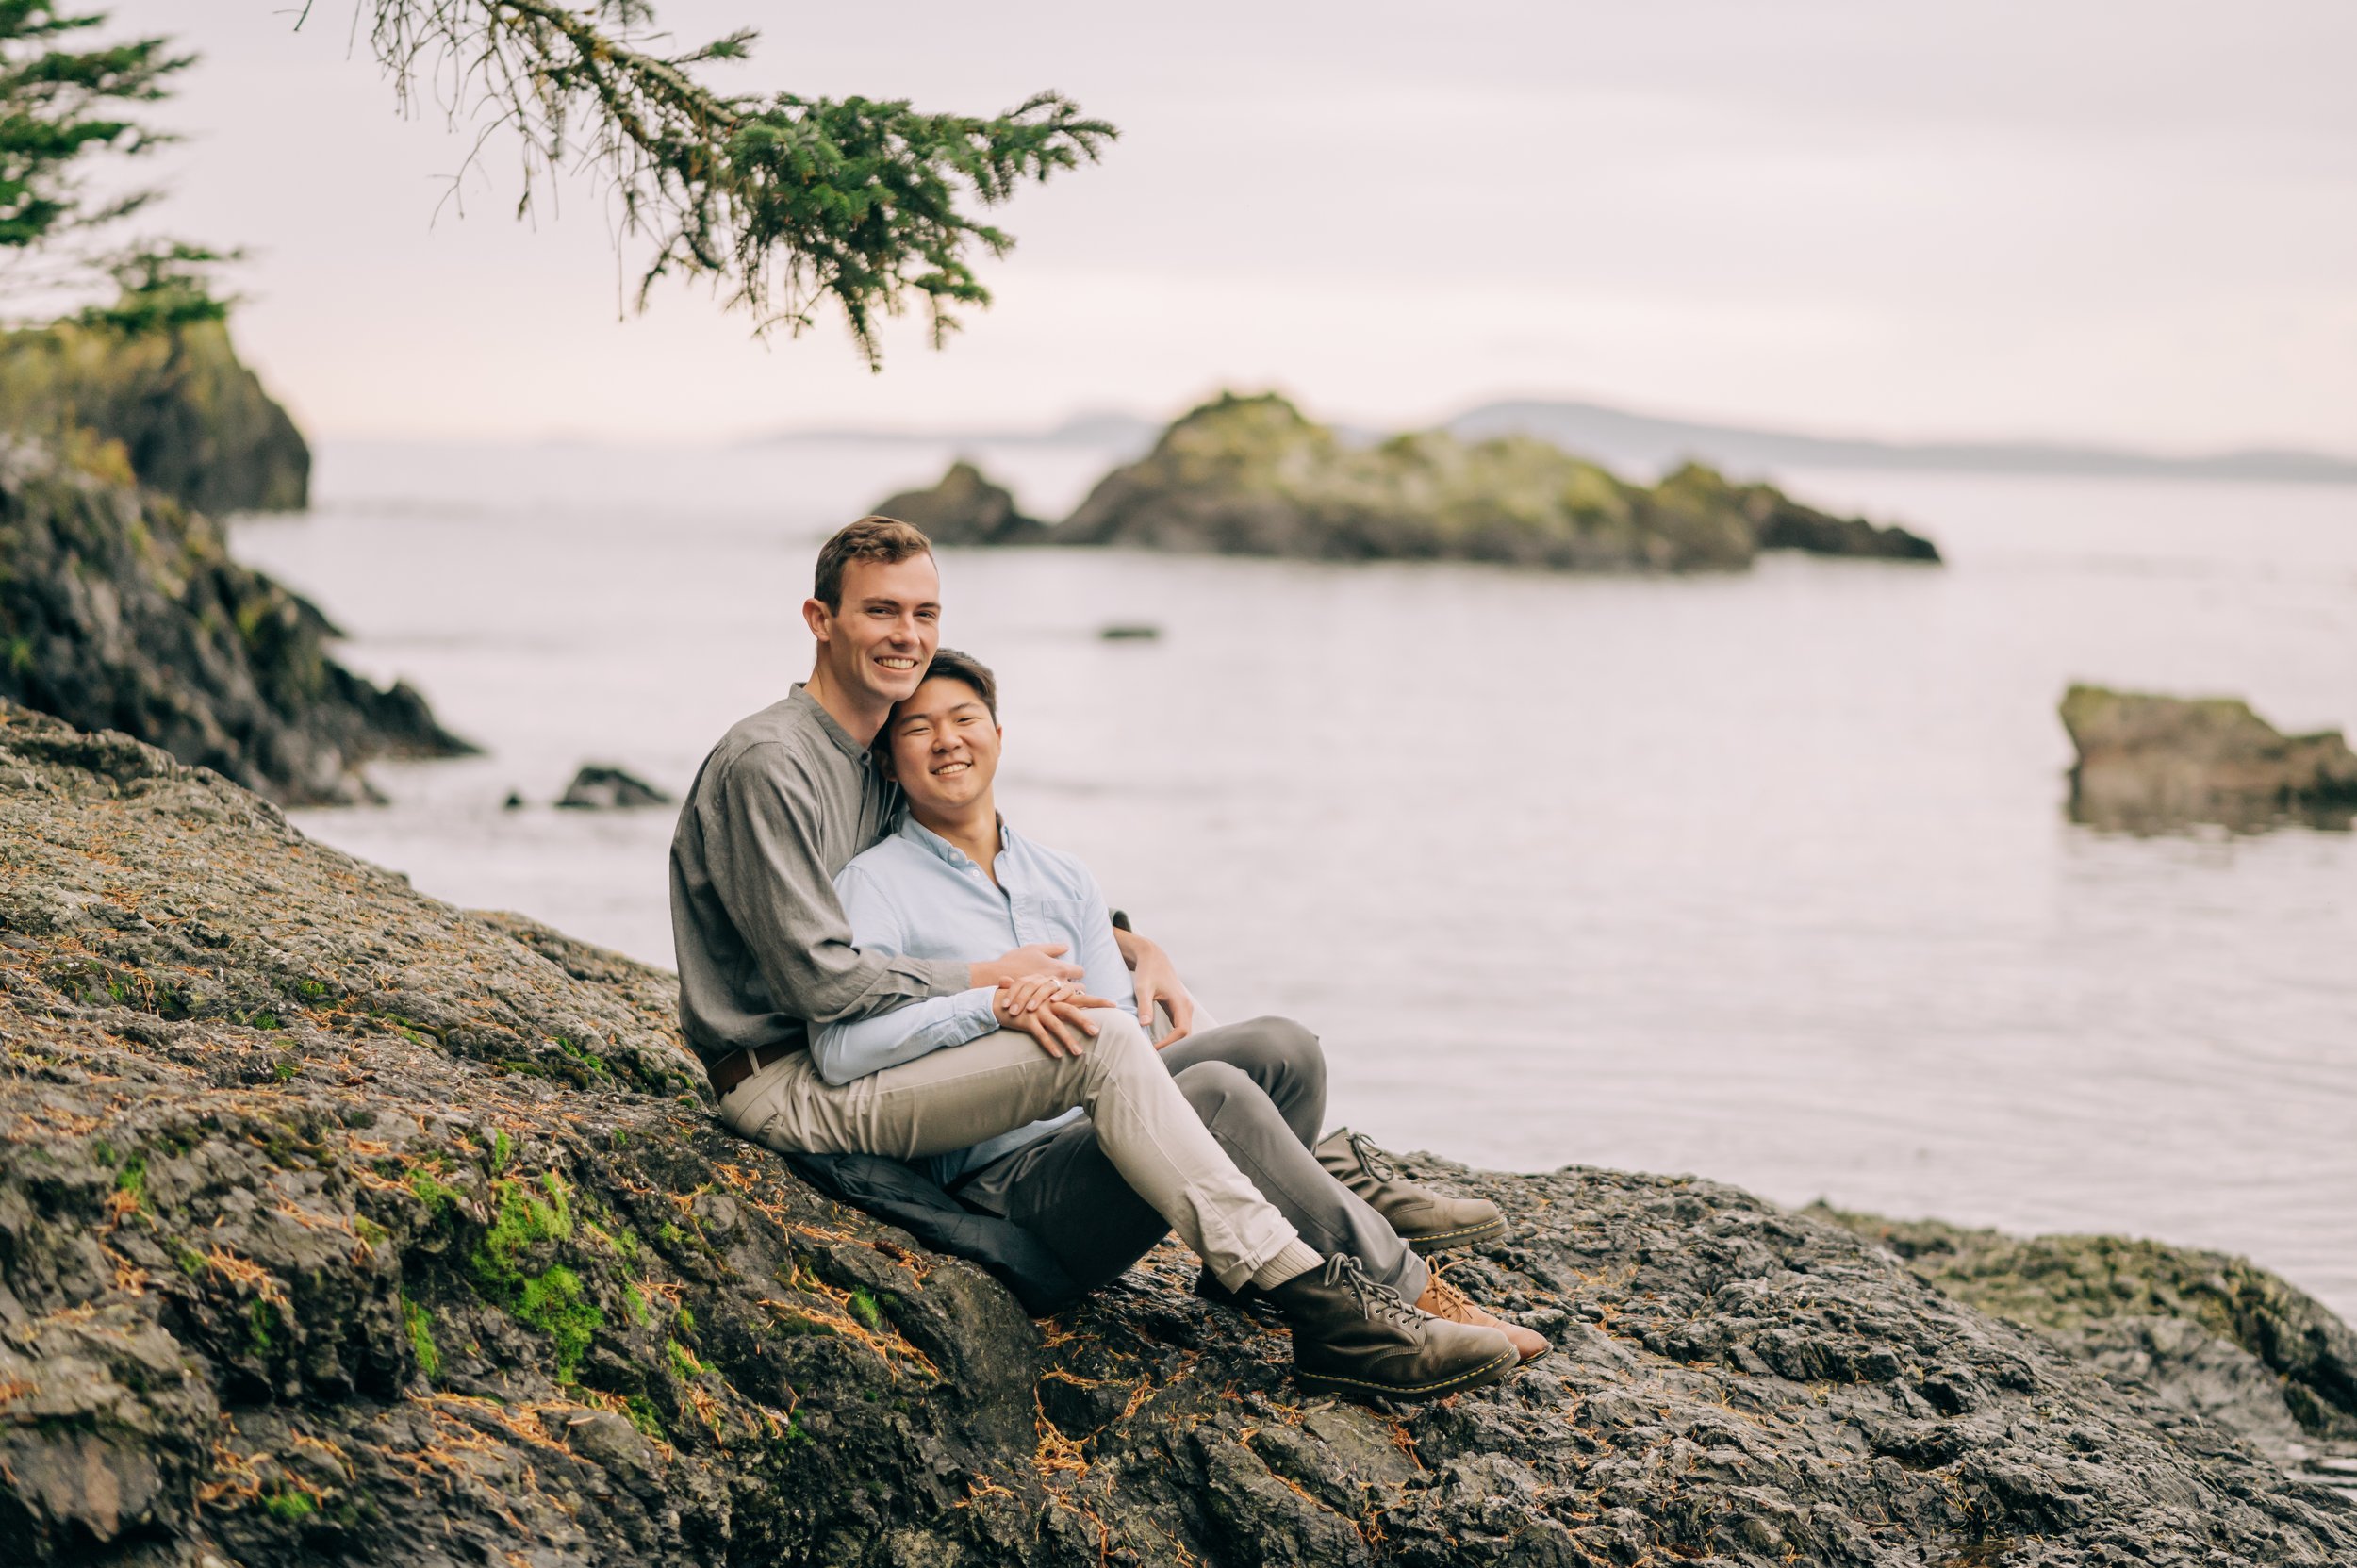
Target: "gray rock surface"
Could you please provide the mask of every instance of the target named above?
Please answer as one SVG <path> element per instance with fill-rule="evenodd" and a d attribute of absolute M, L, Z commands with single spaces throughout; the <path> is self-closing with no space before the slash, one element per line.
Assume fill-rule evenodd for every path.
<path fill-rule="evenodd" d="M 89 728 L 124 731 L 288 804 L 348 801 L 369 798 L 360 764 L 374 756 L 441 757 L 470 750 L 437 725 L 422 697 L 404 684 L 382 689 L 336 662 L 327 652 L 337 631 L 311 603 L 232 558 L 219 524 L 165 496 L 62 458 L 44 441 L 0 437 L 0 694 Z"/>
<path fill-rule="evenodd" d="M 2234 1431 L 2281 1461 L 2297 1466 L 2336 1457 L 2357 1457 L 2357 1333 L 2316 1299 L 2245 1259 L 2210 1250 L 2115 1236 L 2065 1234 L 2020 1237 L 1934 1220 L 1901 1221 L 1814 1205 L 1807 1211 L 1887 1246 L 1923 1278 L 1962 1301 L 2038 1331 L 2104 1376 L 2149 1390 L 2168 1403 Z"/>
<path fill-rule="evenodd" d="M 2073 817 L 2095 825 L 2148 832 L 2198 821 L 2250 829 L 2295 818 L 2345 829 L 2357 812 L 2357 758 L 2338 730 L 2286 736 L 2236 699 L 2184 699 L 2076 685 L 2067 690 L 2059 713 L 2078 754 L 2070 775 Z"/>
<path fill-rule="evenodd" d="M 1519 1217 L 1515 1239 L 1452 1269 L 1475 1293 L 1552 1333 L 1560 1346 L 1500 1387 L 1395 1412 L 1296 1397 L 1276 1323 L 1195 1298 L 1193 1263 L 1170 1248 L 1075 1312 L 1036 1326 L 984 1275 L 811 1194 L 772 1156 L 723 1134 L 671 1029 L 672 978 L 520 919 L 458 912 L 296 833 L 261 799 L 148 748 L 0 704 L 0 1556 L 9 1563 L 1258 1564 L 2194 1565 L 2357 1562 L 2357 1504 L 2291 1479 L 2222 1428 L 1952 1297 L 1853 1232 L 1703 1180 L 1581 1168 L 1518 1178 L 1409 1158 L 1415 1174 L 1494 1197 Z"/>
<path fill-rule="evenodd" d="M 556 803 L 560 808 L 606 810 L 640 808 L 673 803 L 673 797 L 616 765 L 592 763 L 582 765 Z"/>

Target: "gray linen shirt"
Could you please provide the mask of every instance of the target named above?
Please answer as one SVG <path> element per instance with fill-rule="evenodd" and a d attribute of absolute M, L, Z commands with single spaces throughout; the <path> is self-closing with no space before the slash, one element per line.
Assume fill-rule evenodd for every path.
<path fill-rule="evenodd" d="M 832 881 L 853 857 L 880 840 L 893 824 L 897 793 L 869 756 L 798 683 L 786 699 L 736 723 L 706 757 L 683 808 L 669 855 L 669 886 L 684 1036 L 707 1067 L 742 1048 L 807 1045 L 806 1023 L 855 1019 L 967 988 L 967 965 L 865 952 L 856 948 Z"/>

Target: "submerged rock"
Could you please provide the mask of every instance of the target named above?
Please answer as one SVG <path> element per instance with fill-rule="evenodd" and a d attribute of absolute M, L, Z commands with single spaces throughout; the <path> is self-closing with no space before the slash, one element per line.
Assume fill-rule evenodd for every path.
<path fill-rule="evenodd" d="M 673 803 L 673 797 L 613 764 L 583 764 L 555 804 L 564 809 L 631 809 Z"/>
<path fill-rule="evenodd" d="M 2078 753 L 2070 777 L 2072 816 L 2095 825 L 2147 830 L 2197 821 L 2256 829 L 2290 816 L 2345 829 L 2357 812 L 2357 759 L 2338 730 L 2286 736 L 2255 714 L 2245 701 L 2225 698 L 2190 700 L 2073 685 L 2060 703 L 2060 716 Z"/>
<path fill-rule="evenodd" d="M 231 558 L 220 525 L 105 466 L 105 453 L 79 464 L 32 438 L 0 438 L 0 693 L 89 728 L 124 731 L 291 805 L 358 801 L 371 795 L 359 766 L 371 757 L 446 757 L 471 750 L 437 724 L 422 697 L 404 684 L 382 689 L 328 657 L 336 628 L 310 602 Z"/>
<path fill-rule="evenodd" d="M 1054 542 L 1343 560 L 1452 559 L 1577 570 L 1674 571 L 1742 569 L 1764 548 L 1937 562 L 1937 549 L 1906 532 L 1818 512 L 1764 485 L 1735 485 L 1706 467 L 1689 464 L 1650 488 L 1621 480 L 1601 467 L 1526 436 L 1467 442 L 1444 432 L 1415 433 L 1362 447 L 1309 420 L 1282 398 L 1225 395 L 1175 421 L 1147 456 L 1112 471 L 1050 536 Z"/>
<path fill-rule="evenodd" d="M 934 543 L 948 546 L 1035 544 L 1046 540 L 1047 525 L 1019 512 L 1009 490 L 986 479 L 971 462 L 961 459 L 931 488 L 894 495 L 873 508 L 875 514 L 907 522 L 922 530 Z"/>
<path fill-rule="evenodd" d="M 2357 1560 L 2357 1506 L 2288 1477 L 2223 1428 L 1944 1294 L 1855 1234 L 1710 1182 L 1584 1168 L 1517 1178 L 1409 1158 L 1409 1173 L 1496 1199 L 1518 1218 L 1514 1239 L 1450 1269 L 1473 1292 L 1551 1334 L 1559 1347 L 1500 1386 L 1397 1412 L 1298 1396 L 1276 1320 L 1197 1299 L 1191 1259 L 1164 1247 L 1113 1290 L 1041 1327 L 986 1275 L 813 1194 L 774 1155 L 724 1134 L 673 1031 L 673 978 L 516 917 L 462 913 L 298 834 L 258 798 L 147 747 L 0 708 L 0 1561 L 250 1564 L 624 1561 L 656 1564 L 2333 1564 Z"/>

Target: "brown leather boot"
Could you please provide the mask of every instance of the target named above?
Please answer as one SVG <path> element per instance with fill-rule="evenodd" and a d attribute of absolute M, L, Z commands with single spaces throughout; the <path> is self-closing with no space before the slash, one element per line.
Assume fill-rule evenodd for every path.
<path fill-rule="evenodd" d="M 1377 1396 L 1406 1400 L 1435 1398 L 1499 1380 L 1520 1362 L 1515 1347 L 1499 1329 L 1432 1316 L 1407 1304 L 1396 1292 L 1369 1279 L 1353 1257 L 1335 1253 L 1322 1266 L 1265 1290 L 1263 1296 L 1283 1313 L 1292 1329 L 1296 1378 L 1305 1389 L 1333 1393 L 1362 1400 Z"/>
<path fill-rule="evenodd" d="M 1405 1180 L 1369 1139 L 1345 1128 L 1335 1131 L 1316 1145 L 1313 1150 L 1322 1166 L 1386 1219 L 1399 1236 L 1421 1254 L 1482 1245 L 1505 1238 L 1508 1225 L 1498 1207 L 1485 1199 L 1446 1197 Z"/>
<path fill-rule="evenodd" d="M 1419 1311 L 1455 1322 L 1496 1329 L 1515 1347 L 1521 1362 L 1527 1362 L 1550 1349 L 1550 1343 L 1536 1331 L 1496 1317 L 1473 1300 L 1437 1271 L 1430 1274 L 1427 1288 L 1414 1304 Z"/>

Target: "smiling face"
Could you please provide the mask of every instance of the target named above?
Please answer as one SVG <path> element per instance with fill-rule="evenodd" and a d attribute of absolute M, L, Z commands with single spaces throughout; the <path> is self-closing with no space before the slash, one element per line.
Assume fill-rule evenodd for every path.
<path fill-rule="evenodd" d="M 989 798 L 1000 753 L 1003 734 L 980 692 L 962 679 L 938 674 L 922 682 L 913 695 L 897 705 L 887 724 L 887 754 L 891 767 L 920 821 L 958 817 Z"/>
<path fill-rule="evenodd" d="M 818 659 L 830 684 L 880 708 L 908 698 L 917 687 L 939 642 L 939 580 L 932 555 L 924 552 L 894 563 L 863 558 L 849 562 L 843 569 L 839 605 L 832 607 L 816 598 L 805 602 L 804 616 L 818 645 Z"/>

